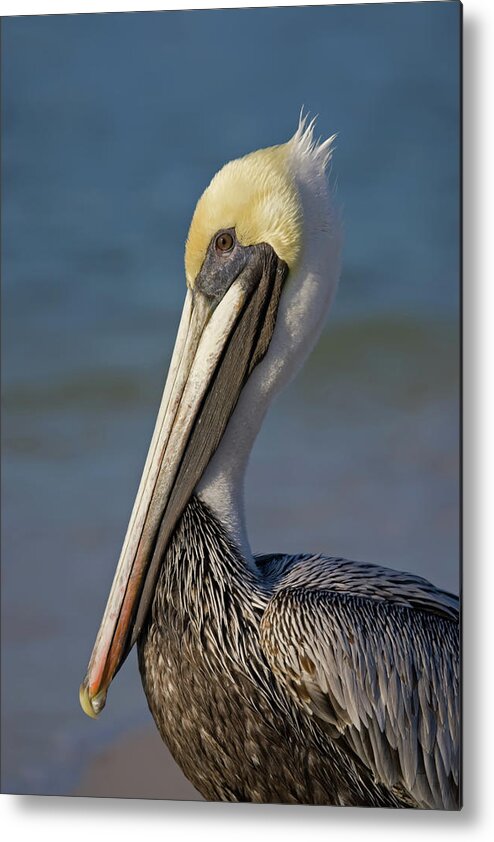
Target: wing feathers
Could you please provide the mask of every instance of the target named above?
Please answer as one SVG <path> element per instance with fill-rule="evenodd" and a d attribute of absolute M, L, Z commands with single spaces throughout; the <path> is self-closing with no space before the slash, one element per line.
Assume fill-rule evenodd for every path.
<path fill-rule="evenodd" d="M 376 584 L 367 584 L 356 593 L 343 593 L 343 587 L 310 589 L 310 583 L 303 584 L 299 570 L 295 578 L 290 570 L 276 589 L 261 622 L 261 643 L 277 679 L 307 712 L 342 736 L 381 783 L 391 788 L 401 788 L 421 807 L 453 809 L 458 806 L 458 695 L 458 665 L 459 651 L 458 626 L 454 619 L 454 598 L 441 592 L 435 604 L 433 587 L 428 583 L 424 594 L 414 578 L 410 579 L 414 599 L 400 591 L 398 602 L 393 602 L 390 582 L 384 589 L 385 599 L 378 599 Z M 347 575 L 351 564 L 338 560 Z M 398 581 L 403 589 L 404 573 Z"/>

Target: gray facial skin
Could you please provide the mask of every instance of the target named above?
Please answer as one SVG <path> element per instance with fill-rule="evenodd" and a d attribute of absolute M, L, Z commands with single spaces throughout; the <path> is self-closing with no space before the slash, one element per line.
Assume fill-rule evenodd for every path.
<path fill-rule="evenodd" d="M 213 307 L 221 300 L 231 285 L 243 271 L 254 255 L 257 246 L 244 246 L 238 243 L 234 227 L 217 232 L 211 240 L 203 264 L 195 282 L 195 289 L 203 293 Z M 217 239 L 223 234 L 231 236 L 233 243 L 232 249 L 226 252 L 221 252 L 217 246 Z"/>

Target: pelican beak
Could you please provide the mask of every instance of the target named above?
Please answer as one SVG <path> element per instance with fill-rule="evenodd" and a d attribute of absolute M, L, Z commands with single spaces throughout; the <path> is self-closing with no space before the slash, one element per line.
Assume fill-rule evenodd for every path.
<path fill-rule="evenodd" d="M 197 280 L 193 291 L 188 290 L 154 433 L 107 604 L 80 693 L 81 706 L 89 716 L 96 717 L 104 707 L 109 685 L 143 628 L 151 605 L 163 557 L 175 527 L 221 439 L 247 378 L 266 352 L 273 332 L 280 294 L 288 269 L 268 244 L 246 247 L 238 274 L 228 281 L 226 291 L 222 293 L 219 280 L 211 293 L 211 274 L 206 277 L 202 292 Z M 225 272 L 220 274 L 221 285 L 225 286 Z"/>

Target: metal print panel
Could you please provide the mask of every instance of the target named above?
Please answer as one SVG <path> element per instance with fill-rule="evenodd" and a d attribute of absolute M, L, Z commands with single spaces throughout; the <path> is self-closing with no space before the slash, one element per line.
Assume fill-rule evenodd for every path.
<path fill-rule="evenodd" d="M 419 3 L 13 18 L 2 20 L 3 493 L 2 498 L 2 792 L 449 810 L 460 808 L 459 593 L 460 3 Z"/>

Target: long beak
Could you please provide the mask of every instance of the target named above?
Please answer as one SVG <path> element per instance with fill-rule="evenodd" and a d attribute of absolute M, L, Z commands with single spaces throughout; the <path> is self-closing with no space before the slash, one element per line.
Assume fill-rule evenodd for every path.
<path fill-rule="evenodd" d="M 253 248 L 252 259 L 215 308 L 202 293 L 188 291 L 154 433 L 107 604 L 80 693 L 81 706 L 89 716 L 96 717 L 104 707 L 109 685 L 143 628 L 153 597 L 162 559 L 176 525 L 220 441 L 248 376 L 266 352 L 273 332 L 281 289 L 288 269 L 268 245 Z"/>

